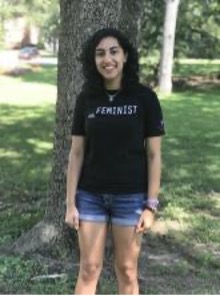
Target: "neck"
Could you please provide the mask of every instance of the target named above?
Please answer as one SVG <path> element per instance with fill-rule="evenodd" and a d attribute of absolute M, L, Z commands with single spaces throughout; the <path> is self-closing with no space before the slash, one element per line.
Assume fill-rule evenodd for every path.
<path fill-rule="evenodd" d="M 109 90 L 113 90 L 120 89 L 121 87 L 121 81 L 105 81 L 104 84 L 106 89 Z"/>

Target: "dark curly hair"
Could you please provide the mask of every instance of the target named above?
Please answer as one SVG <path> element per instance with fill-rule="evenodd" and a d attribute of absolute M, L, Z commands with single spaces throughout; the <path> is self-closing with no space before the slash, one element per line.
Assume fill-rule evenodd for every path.
<path fill-rule="evenodd" d="M 129 93 L 137 86 L 139 81 L 139 78 L 138 71 L 139 73 L 138 55 L 136 48 L 131 44 L 126 36 L 120 31 L 114 28 L 104 28 L 94 33 L 84 44 L 82 53 L 81 57 L 82 67 L 82 71 L 84 78 L 84 82 L 82 90 L 87 93 L 92 94 L 100 94 L 105 91 L 103 78 L 102 77 L 97 70 L 95 62 L 95 50 L 97 46 L 103 38 L 110 37 L 116 38 L 119 44 L 122 48 L 124 52 L 128 55 L 126 63 L 124 64 L 122 80 L 122 91 L 128 93 Z"/>

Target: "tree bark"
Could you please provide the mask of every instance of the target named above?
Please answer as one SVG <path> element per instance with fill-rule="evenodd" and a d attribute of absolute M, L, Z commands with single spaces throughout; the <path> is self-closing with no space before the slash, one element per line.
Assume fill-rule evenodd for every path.
<path fill-rule="evenodd" d="M 64 224 L 65 199 L 66 189 L 66 176 L 68 160 L 68 156 L 71 142 L 71 126 L 76 96 L 80 91 L 83 81 L 81 74 L 81 66 L 79 61 L 82 45 L 87 38 L 98 29 L 108 26 L 119 28 L 128 34 L 133 43 L 137 43 L 138 31 L 138 27 L 142 4 L 142 0 L 137 1 L 131 0 L 80 0 L 60 0 L 61 18 L 59 46 L 58 61 L 58 90 L 56 108 L 56 113 L 54 137 L 53 160 L 51 179 L 48 194 L 48 203 L 44 219 L 27 233 L 17 240 L 13 246 L 14 252 L 24 253 L 42 250 L 43 251 L 53 249 L 59 250 L 60 244 L 74 248 L 73 243 L 75 241 L 69 238 L 74 236 L 71 230 L 68 230 Z"/>
<path fill-rule="evenodd" d="M 175 40 L 176 20 L 177 20 L 178 8 L 180 1 L 181 0 L 165 0 L 166 2 L 166 6 L 164 22 L 164 26 L 163 41 L 161 51 L 160 67 L 159 76 L 159 87 L 160 91 L 168 93 L 171 93 L 172 89 L 172 72 L 173 60 Z"/>

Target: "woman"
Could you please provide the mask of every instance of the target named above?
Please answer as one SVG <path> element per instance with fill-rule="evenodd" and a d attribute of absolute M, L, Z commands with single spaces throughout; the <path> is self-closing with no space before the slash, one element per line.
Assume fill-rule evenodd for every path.
<path fill-rule="evenodd" d="M 114 263 L 118 284 L 118 294 L 138 294 L 137 265 L 140 250 L 142 234 L 149 229 L 153 222 L 158 203 L 158 194 L 160 185 L 161 159 L 160 147 L 161 137 L 164 133 L 162 114 L 159 102 L 154 92 L 139 83 L 138 70 L 138 57 L 136 51 L 124 35 L 116 29 L 107 28 L 97 31 L 87 42 L 83 50 L 82 59 L 83 72 L 85 80 L 82 91 L 76 102 L 72 131 L 72 144 L 69 159 L 67 182 L 67 205 L 65 221 L 69 226 L 78 230 L 80 253 L 80 268 L 74 294 L 95 294 L 97 282 L 102 268 L 106 236 L 109 223 L 111 223 L 114 251 Z"/>

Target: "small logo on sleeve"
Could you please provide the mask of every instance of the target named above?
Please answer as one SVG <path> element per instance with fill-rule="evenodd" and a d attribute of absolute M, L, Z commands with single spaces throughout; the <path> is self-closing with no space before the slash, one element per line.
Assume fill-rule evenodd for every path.
<path fill-rule="evenodd" d="M 90 113 L 88 116 L 89 119 L 95 118 L 96 117 L 94 113 Z"/>
<path fill-rule="evenodd" d="M 161 120 L 158 127 L 160 130 L 164 130 L 164 122 L 165 121 Z"/>

